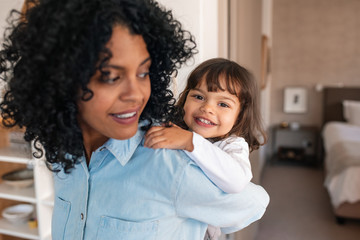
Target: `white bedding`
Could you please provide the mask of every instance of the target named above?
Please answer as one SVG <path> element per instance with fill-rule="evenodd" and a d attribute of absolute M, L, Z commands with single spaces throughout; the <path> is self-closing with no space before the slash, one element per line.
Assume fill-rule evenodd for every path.
<path fill-rule="evenodd" d="M 327 181 L 325 181 L 325 186 L 328 190 L 331 199 L 332 204 L 336 209 L 341 203 L 346 202 L 353 203 L 360 200 L 360 165 L 355 166 L 351 167 L 345 169 Z M 344 122 L 330 122 L 325 125 L 322 134 L 323 134 L 325 153 L 325 165 L 328 165 L 327 158 L 327 154 L 331 147 L 335 146 L 338 142 L 359 142 L 359 162 L 360 160 L 360 126 L 352 125 L 348 124 Z"/>

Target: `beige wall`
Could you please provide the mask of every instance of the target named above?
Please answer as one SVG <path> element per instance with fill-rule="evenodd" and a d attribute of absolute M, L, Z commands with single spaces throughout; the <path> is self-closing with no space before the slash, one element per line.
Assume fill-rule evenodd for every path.
<path fill-rule="evenodd" d="M 302 124 L 321 125 L 322 117 L 322 93 L 315 91 L 316 82 L 325 85 L 332 85 L 343 84 L 347 86 L 360 86 L 360 16 L 360 0 L 273 0 L 273 37 L 272 60 L 271 108 L 270 121 L 273 125 L 283 121 L 297 121 Z M 308 112 L 304 114 L 283 114 L 283 89 L 287 86 L 302 86 L 308 89 Z"/>
<path fill-rule="evenodd" d="M 260 79 L 261 61 L 261 15 L 262 11 L 261 6 L 261 0 L 232 0 L 230 3 L 230 14 L 233 19 L 230 24 L 230 34 L 231 38 L 230 49 L 230 58 L 251 71 L 255 76 L 256 79 Z"/>
<path fill-rule="evenodd" d="M 9 18 L 10 12 L 13 8 L 14 9 L 20 10 L 22 6 L 23 2 L 23 0 L 0 0 L 0 49 L 2 49 L 3 37 L 4 32 L 5 30 L 9 25 L 7 21 L 8 16 Z M 0 92 L 3 92 L 4 86 L 5 88 L 5 83 L 2 81 L 0 81 Z M 2 101 L 2 94 L 0 94 L 0 101 Z"/>
<path fill-rule="evenodd" d="M 166 9 L 172 10 L 175 19 L 181 22 L 183 28 L 191 32 L 195 39 L 197 46 L 198 54 L 194 55 L 195 56 L 179 69 L 177 77 L 174 80 L 173 91 L 176 98 L 183 90 L 186 84 L 189 73 L 200 63 L 210 58 L 219 57 L 219 28 L 220 14 L 219 7 L 221 0 L 181 0 L 183 1 L 175 0 L 156 0 L 161 4 L 166 7 Z"/>
<path fill-rule="evenodd" d="M 23 3 L 23 0 L 0 0 L 0 34 L 1 34 L 0 38 L 2 39 L 4 30 L 8 25 L 8 23 L 6 21 L 12 9 L 16 9 L 20 10 Z"/>
<path fill-rule="evenodd" d="M 230 24 L 230 46 L 229 51 L 231 60 L 235 61 L 252 72 L 257 80 L 260 81 L 261 65 L 261 46 L 262 24 L 261 20 L 262 18 L 262 0 L 230 0 L 230 15 L 231 19 Z M 259 183 L 259 174 L 255 174 L 261 170 L 256 170 L 262 167 L 262 162 L 259 158 L 259 151 L 256 151 L 251 154 L 251 159 L 254 176 L 254 181 Z"/>
<path fill-rule="evenodd" d="M 176 98 L 182 92 L 186 84 L 189 73 L 200 63 L 208 59 L 218 57 L 227 57 L 228 33 L 227 22 L 228 14 L 227 12 L 228 8 L 228 1 L 220 0 L 156 0 L 168 9 L 172 10 L 174 16 L 183 26 L 187 30 L 195 37 L 198 53 L 179 70 L 172 89 Z"/>
<path fill-rule="evenodd" d="M 261 72 L 261 46 L 262 24 L 262 0 L 230 0 L 230 46 L 229 51 L 230 59 L 249 69 L 254 75 L 256 79 L 260 80 Z M 252 182 L 260 183 L 260 178 L 261 170 L 263 163 L 263 159 L 259 155 L 259 151 L 256 151 L 251 154 L 250 158 L 254 177 Z M 248 227 L 236 233 L 234 238 L 237 240 L 252 240 L 255 238 L 259 222 L 257 222 L 252 224 Z"/>

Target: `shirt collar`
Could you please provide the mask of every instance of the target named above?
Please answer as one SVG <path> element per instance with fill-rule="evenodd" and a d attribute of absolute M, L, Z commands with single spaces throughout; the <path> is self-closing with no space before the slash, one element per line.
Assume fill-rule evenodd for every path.
<path fill-rule="evenodd" d="M 135 151 L 138 146 L 142 141 L 145 133 L 142 129 L 141 131 L 141 126 L 143 126 L 143 124 L 139 124 L 139 126 L 138 130 L 134 136 L 129 139 L 123 140 L 109 139 L 100 149 L 104 147 L 108 149 L 120 163 L 122 166 L 126 165 Z"/>

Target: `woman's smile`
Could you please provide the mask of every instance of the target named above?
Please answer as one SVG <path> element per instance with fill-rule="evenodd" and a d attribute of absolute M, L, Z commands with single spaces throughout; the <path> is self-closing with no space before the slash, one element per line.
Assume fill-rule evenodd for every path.
<path fill-rule="evenodd" d="M 138 109 L 134 110 L 129 110 L 124 112 L 118 113 L 110 114 L 111 118 L 112 116 L 115 122 L 122 124 L 130 124 L 134 122 L 134 121 L 138 121 L 138 115 L 140 107 Z"/>
<path fill-rule="evenodd" d="M 91 151 L 95 150 L 110 138 L 123 140 L 130 138 L 138 131 L 138 122 L 151 94 L 151 88 L 149 75 L 149 71 L 151 64 L 151 60 L 145 43 L 141 35 L 131 34 L 126 27 L 118 25 L 113 28 L 112 36 L 106 46 L 111 52 L 112 56 L 108 61 L 102 64 L 102 68 L 95 73 L 91 78 L 87 87 L 93 92 L 92 98 L 87 101 L 78 100 L 79 116 L 79 125 L 82 130 L 84 142 L 90 146 Z"/>

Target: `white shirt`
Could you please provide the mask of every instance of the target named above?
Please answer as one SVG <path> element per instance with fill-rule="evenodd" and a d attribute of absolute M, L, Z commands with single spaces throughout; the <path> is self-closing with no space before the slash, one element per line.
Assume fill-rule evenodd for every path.
<path fill-rule="evenodd" d="M 252 178 L 252 173 L 249 158 L 249 146 L 243 137 L 231 136 L 222 140 L 212 143 L 193 131 L 193 141 L 194 149 L 192 152 L 184 151 L 204 172 L 212 182 L 225 192 L 230 193 L 238 193 L 249 183 Z"/>
<path fill-rule="evenodd" d="M 215 185 L 225 192 L 230 193 L 239 193 L 250 181 L 252 177 L 251 165 L 249 159 L 249 147 L 244 138 L 235 136 L 234 135 L 219 141 L 212 143 L 193 131 L 193 141 L 194 149 L 192 152 L 184 151 L 204 172 Z M 213 240 L 218 239 L 221 234 L 220 228 L 209 225 L 204 240 Z"/>

